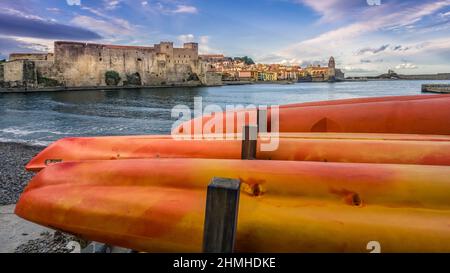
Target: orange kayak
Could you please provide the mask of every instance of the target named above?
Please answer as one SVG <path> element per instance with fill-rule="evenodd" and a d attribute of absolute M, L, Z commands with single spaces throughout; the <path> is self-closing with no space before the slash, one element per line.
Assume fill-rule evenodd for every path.
<path fill-rule="evenodd" d="M 424 96 L 417 96 L 358 99 L 288 105 L 279 107 L 279 122 L 278 130 L 272 127 L 272 108 L 267 111 L 268 131 L 291 132 L 331 132 L 354 133 L 388 133 L 411 134 L 437 134 L 450 135 L 450 96 L 446 95 L 442 96 L 438 95 Z M 256 124 L 257 115 L 255 109 L 244 110 L 221 113 L 215 113 L 190 120 L 181 124 L 173 130 L 173 134 L 183 134 L 187 135 L 204 133 L 208 134 L 225 132 L 230 133 L 242 131 L 242 127 L 247 124 Z"/>
<path fill-rule="evenodd" d="M 263 145 L 275 141 L 271 134 L 261 134 L 257 144 L 256 159 L 307 161 L 340 162 L 417 164 L 438 165 L 450 165 L 450 136 L 414 135 L 386 134 L 343 134 L 315 133 L 287 133 L 280 134 L 276 151 L 266 151 Z M 116 160 L 146 158 L 199 158 L 222 159 L 241 159 L 241 141 L 236 138 L 232 140 L 218 140 L 212 135 L 200 140 L 175 140 L 168 136 L 131 136 L 109 137 L 65 138 L 54 143 L 41 152 L 27 164 L 26 169 L 33 171 L 38 171 L 55 162 L 65 162 L 89 160 Z"/>
<path fill-rule="evenodd" d="M 369 241 L 379 241 L 382 252 L 450 252 L 450 202 L 448 196 L 450 189 L 450 166 L 425 166 L 378 164 L 332 163 L 285 161 L 254 161 L 197 159 L 138 159 L 140 160 L 74 162 L 55 164 L 44 169 L 34 177 L 23 193 L 16 207 L 16 214 L 30 221 L 74 234 L 87 239 L 148 252 L 201 252 L 207 185 L 214 176 L 221 177 L 238 178 L 242 181 L 237 233 L 237 252 L 367 252 L 366 247 Z"/>
<path fill-rule="evenodd" d="M 359 103 L 385 102 L 390 101 L 406 101 L 417 100 L 432 99 L 440 97 L 441 98 L 446 97 L 450 97 L 450 94 L 434 94 L 430 95 L 416 95 L 396 96 L 374 97 L 353 98 L 349 99 L 343 99 L 323 101 L 307 102 L 282 105 L 281 104 L 280 108 L 287 108 L 308 106 L 312 106 L 335 105 L 339 105 Z"/>

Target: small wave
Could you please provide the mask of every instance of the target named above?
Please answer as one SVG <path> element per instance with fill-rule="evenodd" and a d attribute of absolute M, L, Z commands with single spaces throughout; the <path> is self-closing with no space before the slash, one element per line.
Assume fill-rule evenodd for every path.
<path fill-rule="evenodd" d="M 17 139 L 1 138 L 0 136 L 0 142 L 3 143 L 17 143 L 24 144 L 32 146 L 49 146 L 54 141 L 49 141 L 31 140 L 23 140 Z"/>
<path fill-rule="evenodd" d="M 27 130 L 22 128 L 14 127 L 8 127 L 10 128 L 0 129 L 0 132 L 12 134 L 19 136 L 26 136 L 31 134 L 40 133 L 46 133 L 58 135 L 66 135 L 69 133 L 64 133 L 59 131 L 41 130 Z"/>

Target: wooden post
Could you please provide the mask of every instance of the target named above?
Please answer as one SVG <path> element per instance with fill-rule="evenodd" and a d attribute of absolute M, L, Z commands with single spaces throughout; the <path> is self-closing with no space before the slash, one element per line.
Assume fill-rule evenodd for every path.
<path fill-rule="evenodd" d="M 234 251 L 239 203 L 240 189 L 240 179 L 218 178 L 213 178 L 208 187 L 207 194 L 206 209 L 204 227 L 203 250 L 206 253 L 231 253 Z"/>
<path fill-rule="evenodd" d="M 251 160 L 256 159 L 257 139 L 257 126 L 251 125 L 245 125 L 242 132 L 243 134 L 241 155 L 241 159 L 246 160 Z"/>

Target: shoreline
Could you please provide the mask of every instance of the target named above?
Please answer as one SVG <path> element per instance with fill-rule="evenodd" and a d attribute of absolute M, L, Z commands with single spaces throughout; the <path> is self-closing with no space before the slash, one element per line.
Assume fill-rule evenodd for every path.
<path fill-rule="evenodd" d="M 25 166 L 34 156 L 45 148 L 45 146 L 32 145 L 23 143 L 9 142 L 0 142 L 0 205 L 11 205 L 16 203 L 24 189 L 34 174 L 25 170 Z"/>
<path fill-rule="evenodd" d="M 206 87 L 210 86 L 206 86 L 197 84 L 188 85 L 190 84 L 183 84 L 179 85 L 163 85 L 141 86 L 90 86 L 68 87 L 61 86 L 57 87 L 37 88 L 0 88 L 0 93 L 28 93 L 49 92 L 75 91 L 106 91 L 128 89 L 143 89 L 166 88 L 185 88 Z"/>
<path fill-rule="evenodd" d="M 332 84 L 336 83 L 357 82 L 398 81 L 424 81 L 420 79 L 349 79 L 345 80 L 332 82 L 326 81 L 322 81 L 300 82 L 283 80 L 277 81 L 223 81 L 223 83 L 219 85 L 184 84 L 160 85 L 138 86 L 90 86 L 68 87 L 59 86 L 61 87 L 33 88 L 0 88 L 0 94 L 17 93 L 28 93 L 51 92 L 78 91 L 103 91 L 126 90 L 133 90 L 150 89 L 165 88 L 169 89 L 174 88 L 196 88 L 215 87 L 230 86 L 253 85 L 290 85 L 310 83 L 314 84 L 325 83 Z M 426 81 L 441 82 L 449 82 L 450 80 L 445 80 L 428 80 Z"/>
<path fill-rule="evenodd" d="M 29 172 L 25 170 L 25 166 L 34 156 L 46 147 L 22 143 L 8 142 L 0 142 L 0 223 L 2 223 L 2 229 L 0 229 L 0 253 L 67 253 L 72 251 L 66 245 L 71 241 L 78 241 L 78 239 L 72 235 L 54 230 L 28 221 L 19 217 L 14 213 L 15 205 L 24 189 L 36 173 Z"/>

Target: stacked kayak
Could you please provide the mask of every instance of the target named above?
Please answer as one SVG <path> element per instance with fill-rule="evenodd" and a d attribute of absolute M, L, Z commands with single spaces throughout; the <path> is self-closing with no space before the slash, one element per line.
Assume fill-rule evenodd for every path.
<path fill-rule="evenodd" d="M 279 122 L 271 122 L 273 107 L 267 110 L 268 130 L 270 132 L 274 123 L 278 124 L 278 132 L 322 132 L 377 133 L 424 134 L 437 134 L 450 135 L 450 109 L 448 105 L 450 95 L 439 96 L 430 95 L 428 96 L 409 96 L 344 100 L 324 102 L 286 105 L 279 107 L 278 112 Z M 222 133 L 216 131 L 216 127 L 220 128 L 228 133 L 241 132 L 243 125 L 255 124 L 257 117 L 256 108 L 203 116 L 181 124 L 172 131 L 176 134 Z M 209 124 L 217 124 L 217 126 L 204 126 Z"/>
<path fill-rule="evenodd" d="M 16 207 L 16 214 L 30 221 L 92 240 L 148 252 L 201 252 L 207 187 L 213 177 L 238 178 L 241 182 L 241 196 L 238 219 L 236 251 L 245 252 L 367 252 L 367 243 L 378 240 L 383 252 L 450 252 L 450 96 L 432 95 L 358 99 L 280 106 L 279 132 L 259 133 L 257 140 L 256 160 L 240 160 L 242 141 L 236 138 L 222 139 L 214 134 L 188 140 L 179 140 L 169 136 L 141 136 L 66 138 L 55 142 L 30 161 L 25 168 L 38 172 L 26 188 Z M 199 132 L 183 130 L 194 123 L 218 119 L 225 124 L 238 115 L 237 111 L 217 116 L 203 117 L 180 126 L 173 133 L 194 135 Z M 262 144 L 276 139 L 279 147 L 271 152 L 261 149 Z M 247 124 L 253 123 L 249 109 L 245 110 Z M 239 136 L 240 128 L 236 125 L 234 133 Z M 269 108 L 267 120 L 271 122 Z"/>
<path fill-rule="evenodd" d="M 420 164 L 429 165 L 445 165 L 450 166 L 450 136 L 416 135 L 388 134 L 343 134 L 325 133 L 308 134 L 288 133 L 277 136 L 278 148 L 273 151 L 267 151 L 261 150 L 261 143 L 269 143 L 274 137 L 270 134 L 261 134 L 257 141 L 256 158 L 262 160 L 283 160 L 306 161 L 337 162 L 374 163 Z M 222 159 L 241 159 L 241 141 L 236 138 L 229 140 L 204 139 L 198 140 L 176 140 L 169 136 L 125 136 L 123 137 L 104 137 L 66 138 L 55 142 L 28 163 L 26 168 L 31 171 L 38 171 L 49 165 L 59 162 L 68 162 L 92 160 L 114 160 L 137 159 L 166 158 L 199 158 Z"/>

